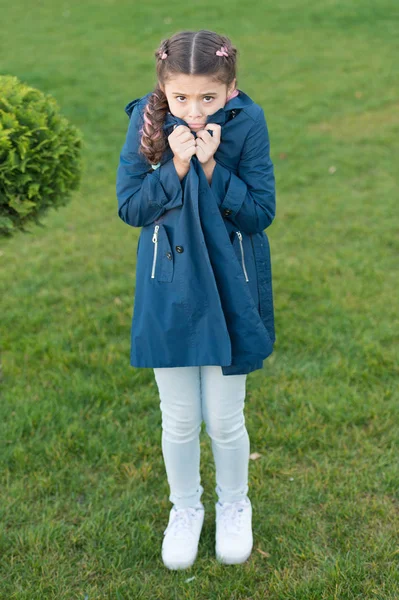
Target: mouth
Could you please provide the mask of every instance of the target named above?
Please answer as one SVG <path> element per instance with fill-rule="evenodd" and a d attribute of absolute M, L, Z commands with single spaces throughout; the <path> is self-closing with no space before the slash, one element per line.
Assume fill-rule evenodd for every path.
<path fill-rule="evenodd" d="M 205 126 L 205 123 L 188 123 L 189 127 L 194 128 L 201 128 Z"/>

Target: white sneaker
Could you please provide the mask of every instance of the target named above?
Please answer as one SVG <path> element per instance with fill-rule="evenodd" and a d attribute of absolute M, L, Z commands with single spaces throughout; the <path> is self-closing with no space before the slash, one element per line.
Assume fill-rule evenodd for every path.
<path fill-rule="evenodd" d="M 252 506 L 248 496 L 246 499 L 239 502 L 231 503 L 216 503 L 216 556 L 217 560 L 225 564 L 237 564 L 245 562 L 251 554 L 253 545 L 252 522 Z"/>
<path fill-rule="evenodd" d="M 165 566 L 170 569 L 184 569 L 190 567 L 194 562 L 197 556 L 199 540 L 204 520 L 204 507 L 201 501 L 195 507 L 181 508 L 172 507 L 170 513 L 168 525 L 164 532 L 164 537 L 162 547 L 162 559 Z"/>

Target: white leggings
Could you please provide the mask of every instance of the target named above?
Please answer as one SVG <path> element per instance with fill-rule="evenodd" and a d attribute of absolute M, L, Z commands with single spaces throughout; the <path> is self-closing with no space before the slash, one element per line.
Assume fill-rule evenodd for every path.
<path fill-rule="evenodd" d="M 246 374 L 224 376 L 220 366 L 153 368 L 159 392 L 162 415 L 162 449 L 170 492 L 169 500 L 178 508 L 193 506 L 199 501 L 204 490 L 200 482 L 200 435 L 202 420 L 206 425 L 206 430 L 211 439 L 212 449 L 216 470 L 216 492 L 220 502 L 235 502 L 245 498 L 248 491 L 248 471 L 250 448 L 250 441 L 245 425 L 244 408 L 246 389 Z"/>

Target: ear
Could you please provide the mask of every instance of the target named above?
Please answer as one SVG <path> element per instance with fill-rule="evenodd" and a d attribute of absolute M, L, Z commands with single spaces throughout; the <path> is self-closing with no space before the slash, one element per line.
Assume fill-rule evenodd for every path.
<path fill-rule="evenodd" d="M 227 96 L 228 96 L 235 90 L 236 86 L 236 78 L 234 78 L 234 79 L 230 86 L 228 90 Z"/>

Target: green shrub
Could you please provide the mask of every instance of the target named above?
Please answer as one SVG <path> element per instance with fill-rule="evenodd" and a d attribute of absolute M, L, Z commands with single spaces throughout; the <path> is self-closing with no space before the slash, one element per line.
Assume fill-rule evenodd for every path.
<path fill-rule="evenodd" d="M 58 105 L 52 97 L 22 83 L 14 76 L 0 76 L 0 236 L 10 236 L 18 230 L 26 232 L 25 225 L 31 222 L 41 225 L 39 218 L 51 207 L 56 208 L 69 202 L 72 190 L 78 189 L 81 177 L 81 158 L 82 136 L 78 129 L 59 113 Z"/>

